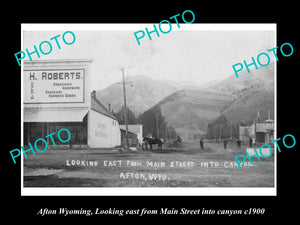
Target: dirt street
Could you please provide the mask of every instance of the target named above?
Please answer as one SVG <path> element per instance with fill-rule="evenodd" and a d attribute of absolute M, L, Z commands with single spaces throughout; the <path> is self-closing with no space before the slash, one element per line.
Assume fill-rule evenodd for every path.
<path fill-rule="evenodd" d="M 203 151 L 200 147 L 198 143 L 186 143 L 176 148 L 172 148 L 160 150 L 128 152 L 122 152 L 109 150 L 85 149 L 81 150 L 57 149 L 51 149 L 24 160 L 24 187 L 274 187 L 274 157 L 258 160 L 253 158 L 254 163 L 252 166 L 248 161 L 242 164 L 242 170 L 238 169 L 234 157 L 245 152 L 246 146 L 242 146 L 241 150 L 237 148 L 235 143 L 228 143 L 227 149 L 224 149 L 222 143 L 205 143 Z"/>

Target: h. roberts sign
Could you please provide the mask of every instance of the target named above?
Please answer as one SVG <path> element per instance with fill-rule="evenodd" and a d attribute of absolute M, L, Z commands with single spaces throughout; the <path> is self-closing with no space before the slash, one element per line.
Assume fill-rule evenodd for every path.
<path fill-rule="evenodd" d="M 58 69 L 56 70 L 24 70 L 23 74 L 24 86 L 23 95 L 23 99 L 24 103 L 84 103 L 84 86 L 85 78 L 84 69 Z"/>

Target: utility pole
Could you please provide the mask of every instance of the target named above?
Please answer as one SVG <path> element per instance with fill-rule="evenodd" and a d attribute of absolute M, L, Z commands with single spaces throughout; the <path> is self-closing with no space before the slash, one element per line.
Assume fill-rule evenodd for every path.
<path fill-rule="evenodd" d="M 165 141 L 168 141 L 168 126 L 166 124 L 165 131 Z"/>
<path fill-rule="evenodd" d="M 232 141 L 233 137 L 233 132 L 232 121 L 230 121 L 231 133 L 231 138 L 230 138 Z"/>
<path fill-rule="evenodd" d="M 214 126 L 214 142 L 216 138 L 215 135 L 215 124 Z"/>
<path fill-rule="evenodd" d="M 126 132 L 125 136 L 126 140 L 125 148 L 127 151 L 129 146 L 128 135 L 128 121 L 127 112 L 126 97 L 125 79 L 124 74 L 124 68 L 121 68 L 122 72 L 123 82 L 123 88 L 124 102 L 125 114 L 124 112 L 125 118 L 125 122 Z"/>
<path fill-rule="evenodd" d="M 155 113 L 156 123 L 156 130 L 157 138 L 159 138 L 159 134 L 158 121 L 158 113 Z"/>

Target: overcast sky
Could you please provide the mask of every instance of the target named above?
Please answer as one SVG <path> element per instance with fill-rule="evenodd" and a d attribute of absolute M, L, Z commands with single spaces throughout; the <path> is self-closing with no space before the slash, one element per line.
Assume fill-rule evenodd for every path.
<path fill-rule="evenodd" d="M 150 76 L 155 79 L 160 79 L 181 82 L 189 82 L 200 85 L 206 82 L 220 80 L 234 74 L 232 65 L 245 60 L 251 62 L 250 57 L 255 57 L 260 53 L 276 46 L 275 39 L 275 31 L 269 30 L 245 30 L 239 31 L 225 30 L 194 30 L 174 29 L 168 34 L 161 34 L 158 38 L 154 32 L 150 41 L 147 36 L 140 40 L 141 45 L 138 45 L 133 34 L 134 32 L 145 28 L 145 26 L 138 24 L 135 30 L 121 30 L 109 31 L 101 30 L 95 31 L 70 29 L 66 28 L 48 32 L 46 24 L 43 31 L 29 30 L 24 31 L 23 36 L 23 49 L 33 50 L 33 45 L 39 46 L 40 42 L 47 40 L 59 34 L 63 35 L 64 31 L 71 30 L 76 36 L 76 41 L 71 45 L 65 45 L 60 38 L 61 48 L 59 51 L 56 47 L 55 40 L 51 41 L 53 44 L 53 51 L 48 55 L 41 55 L 40 60 L 55 59 L 94 59 L 91 68 L 92 78 L 91 89 L 101 89 L 113 83 L 118 81 L 122 78 L 121 67 L 125 69 L 125 76 L 142 75 Z M 33 60 L 38 60 L 37 55 L 32 55 Z M 152 23 L 147 25 L 149 30 L 153 27 Z M 271 54 L 271 60 L 275 60 Z M 194 24 L 189 24 L 191 28 Z"/>

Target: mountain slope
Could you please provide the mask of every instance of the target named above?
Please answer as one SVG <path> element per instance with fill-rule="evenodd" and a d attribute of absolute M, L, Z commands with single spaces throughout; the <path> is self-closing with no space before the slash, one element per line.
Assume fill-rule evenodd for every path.
<path fill-rule="evenodd" d="M 264 86 L 268 86 L 268 88 L 272 88 L 272 87 L 268 85 L 273 84 L 274 87 L 274 62 L 271 62 L 268 66 L 264 67 L 259 67 L 256 71 L 254 67 L 250 70 L 249 74 L 246 69 L 239 73 L 239 78 L 236 77 L 235 74 L 230 75 L 229 77 L 223 80 L 209 86 L 209 89 L 212 89 L 228 93 L 240 95 L 248 91 L 249 90 L 251 91 L 257 88 Z"/>
<path fill-rule="evenodd" d="M 162 114 L 169 126 L 173 127 L 180 136 L 186 140 L 187 136 L 192 137 L 201 133 L 205 133 L 208 122 L 220 115 L 220 110 L 228 104 L 234 100 L 234 96 L 221 93 L 217 91 L 210 90 L 204 89 L 189 89 L 176 92 L 168 96 L 158 103 L 155 107 L 160 107 Z"/>
<path fill-rule="evenodd" d="M 228 119 L 233 122 L 242 121 L 252 121 L 256 117 L 259 111 L 260 121 L 265 121 L 268 117 L 268 110 L 270 110 L 270 114 L 271 118 L 274 118 L 274 85 L 269 85 L 259 87 L 252 91 L 249 91 L 237 99 L 232 103 L 226 107 L 223 112 Z"/>
<path fill-rule="evenodd" d="M 234 124 L 240 121 L 248 122 L 254 120 L 259 112 L 261 121 L 267 119 L 269 109 L 272 117 L 270 118 L 274 119 L 274 62 L 265 67 L 259 67 L 259 70 L 252 69 L 250 74 L 246 70 L 239 73 L 239 79 L 233 74 L 225 79 L 204 88 L 190 85 L 178 85 L 178 83 L 159 81 L 143 76 L 135 76 L 128 79 L 131 83 L 126 85 L 127 103 L 128 107 L 137 115 L 144 116 L 151 115 L 150 111 L 159 108 L 168 126 L 174 127 L 176 131 L 183 139 L 192 138 L 198 138 L 201 134 L 205 134 L 208 124 L 217 118 L 222 114 L 226 116 L 228 120 Z M 96 92 L 97 97 L 106 107 L 109 103 L 115 112 L 123 105 L 123 89 L 122 84 L 114 84 L 104 89 Z M 156 123 L 154 116 L 152 123 Z"/>
<path fill-rule="evenodd" d="M 169 126 L 174 127 L 177 133 L 184 139 L 198 137 L 206 132 L 208 123 L 214 120 L 222 114 L 226 116 L 228 120 L 234 124 L 238 121 L 253 121 L 259 111 L 261 121 L 267 119 L 269 109 L 271 113 L 271 118 L 274 118 L 274 64 L 270 63 L 269 67 L 260 68 L 248 74 L 246 70 L 240 73 L 240 77 L 236 78 L 234 74 L 229 77 L 206 88 L 188 89 L 178 91 L 168 96 L 159 102 L 155 107 L 160 107 L 162 113 Z"/>
<path fill-rule="evenodd" d="M 145 76 L 132 76 L 127 78 L 126 92 L 127 106 L 137 115 L 139 115 L 157 103 L 165 97 L 178 90 L 176 86 L 167 82 L 159 81 L 153 79 Z M 108 106 L 110 104 L 112 110 L 117 111 L 121 108 L 124 102 L 123 91 L 123 84 L 114 84 L 104 89 L 96 91 L 96 96 L 104 105 Z"/>
<path fill-rule="evenodd" d="M 274 62 L 271 62 L 268 66 L 264 67 L 259 67 L 259 69 L 251 71 L 251 73 L 247 73 L 247 71 L 244 71 L 239 74 L 239 78 L 236 78 L 234 74 L 230 77 L 222 81 L 214 86 L 217 90 L 221 90 L 228 93 L 229 92 L 236 95 L 237 97 L 233 102 L 222 109 L 226 117 L 231 121 L 235 122 L 239 120 L 248 121 L 252 121 L 256 117 L 259 111 L 261 121 L 267 119 L 268 115 L 268 110 L 270 110 L 271 118 L 274 118 Z"/>

